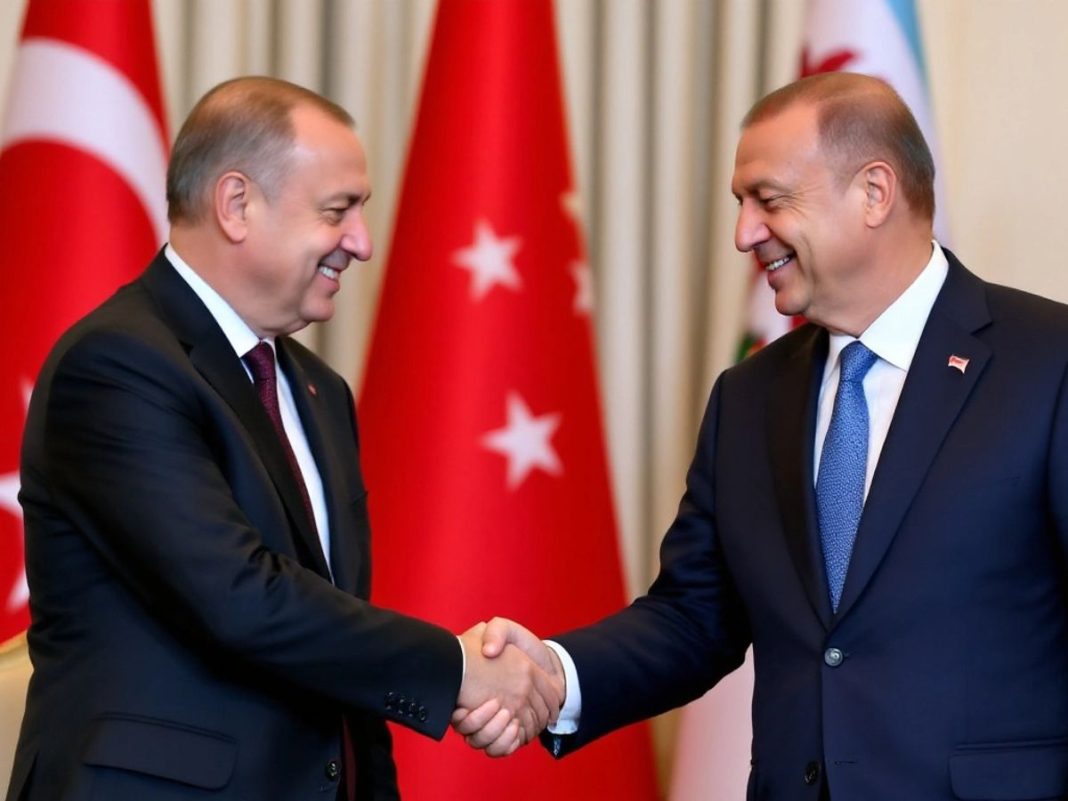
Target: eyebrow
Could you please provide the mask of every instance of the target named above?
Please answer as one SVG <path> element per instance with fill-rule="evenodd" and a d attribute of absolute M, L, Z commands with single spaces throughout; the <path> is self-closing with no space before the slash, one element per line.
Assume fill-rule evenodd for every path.
<path fill-rule="evenodd" d="M 367 203 L 371 197 L 371 192 L 370 190 L 363 194 L 348 192 L 341 192 L 335 193 L 327 197 L 324 202 L 329 204 L 334 202 L 343 201 L 350 207 L 358 204 L 362 202 Z"/>
<path fill-rule="evenodd" d="M 757 194 L 762 190 L 769 189 L 776 192 L 785 192 L 789 190 L 785 185 L 770 179 L 761 179 L 759 180 L 745 184 L 741 187 L 741 191 L 748 194 Z M 735 191 L 732 185 L 732 195 L 737 198 L 741 196 Z"/>

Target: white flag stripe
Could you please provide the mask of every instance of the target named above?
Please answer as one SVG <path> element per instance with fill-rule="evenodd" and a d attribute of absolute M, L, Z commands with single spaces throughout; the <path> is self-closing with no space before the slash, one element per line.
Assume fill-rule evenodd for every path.
<path fill-rule="evenodd" d="M 84 151 L 98 158 L 116 172 L 138 196 L 153 226 L 160 244 L 166 239 L 167 225 L 165 207 L 166 146 L 154 114 L 131 82 L 110 64 L 87 51 L 53 39 L 33 38 L 25 40 L 18 52 L 5 127 L 0 146 L 5 148 L 19 142 L 37 140 L 59 142 Z"/>
<path fill-rule="evenodd" d="M 868 2 L 861 5 L 848 0 L 817 0 L 809 4 L 804 34 L 804 39 L 810 60 L 818 63 L 828 53 L 845 50 L 856 52 L 857 58 L 844 66 L 844 70 L 879 77 L 889 82 L 910 108 L 926 138 L 937 168 L 940 163 L 938 142 L 934 134 L 934 122 L 924 75 L 913 54 L 913 49 L 897 17 L 885 2 Z M 944 183 L 939 172 L 936 182 L 935 236 L 944 243 L 948 242 L 948 226 L 945 214 Z"/>

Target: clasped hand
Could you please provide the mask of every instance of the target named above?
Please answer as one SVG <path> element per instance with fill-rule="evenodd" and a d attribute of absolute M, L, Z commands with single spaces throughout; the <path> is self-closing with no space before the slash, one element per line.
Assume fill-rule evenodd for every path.
<path fill-rule="evenodd" d="M 490 757 L 506 756 L 533 739 L 548 725 L 556 720 L 566 693 L 563 670 L 558 657 L 538 638 L 522 626 L 504 618 L 495 618 L 488 623 L 479 623 L 461 635 L 467 660 L 466 671 L 451 724 L 472 747 L 484 750 Z"/>

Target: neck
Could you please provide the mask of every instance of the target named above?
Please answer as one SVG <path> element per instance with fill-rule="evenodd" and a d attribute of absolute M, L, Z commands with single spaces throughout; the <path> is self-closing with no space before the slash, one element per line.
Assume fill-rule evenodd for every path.
<path fill-rule="evenodd" d="M 837 314 L 829 315 L 827 320 L 819 322 L 832 333 L 841 333 L 858 337 L 907 290 L 929 263 L 932 253 L 931 231 L 929 230 L 898 239 L 884 236 L 885 247 L 876 249 L 874 256 L 854 291 L 849 294 L 848 307 L 839 309 Z"/>

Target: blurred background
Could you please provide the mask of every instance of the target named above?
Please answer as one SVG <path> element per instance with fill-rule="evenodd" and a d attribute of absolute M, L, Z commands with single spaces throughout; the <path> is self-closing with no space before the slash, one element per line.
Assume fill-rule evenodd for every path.
<path fill-rule="evenodd" d="M 728 188 L 739 122 L 755 98 L 798 76 L 807 11 L 804 0 L 556 0 L 555 9 L 570 145 L 594 285 L 596 353 L 627 591 L 638 594 L 655 574 L 658 542 L 674 514 L 703 406 L 715 376 L 735 359 L 748 316 L 751 264 L 733 246 L 734 201 Z M 947 242 L 966 264 L 983 277 L 1068 302 L 1068 228 L 1056 203 L 1068 183 L 1064 130 L 1068 129 L 1068 5 L 1060 0 L 916 0 L 933 127 L 937 134 Z M 368 211 L 377 249 L 374 261 L 347 271 L 336 319 L 300 335 L 359 389 L 391 232 L 435 11 L 435 0 L 152 0 L 152 7 L 166 127 L 170 139 L 196 99 L 213 84 L 238 74 L 259 73 L 283 77 L 323 93 L 352 111 L 367 150 L 375 194 Z M 7 92 L 15 64 L 24 2 L 4 0 L 0 4 L 0 92 Z M 669 785 L 676 726 L 660 722 L 656 740 L 664 788 Z M 746 713 L 744 674 L 739 685 L 719 689 L 726 715 Z M 747 737 L 733 736 L 730 758 L 746 766 Z M 41 243 L 65 258 L 62 242 Z M 860 6 L 897 0 L 854 0 Z"/>

